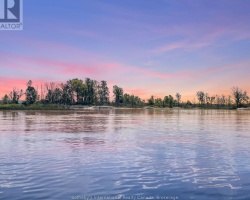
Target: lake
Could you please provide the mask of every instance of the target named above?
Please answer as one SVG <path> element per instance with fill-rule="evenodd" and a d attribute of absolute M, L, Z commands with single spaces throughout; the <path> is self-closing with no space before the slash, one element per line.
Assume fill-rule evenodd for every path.
<path fill-rule="evenodd" d="M 160 109 L 114 109 L 112 110 L 56 111 L 0 111 L 0 199 L 20 200 L 35 199 L 50 199 L 54 200 L 69 199 L 196 199 L 250 199 L 250 111 L 181 109 L 164 110 Z"/>

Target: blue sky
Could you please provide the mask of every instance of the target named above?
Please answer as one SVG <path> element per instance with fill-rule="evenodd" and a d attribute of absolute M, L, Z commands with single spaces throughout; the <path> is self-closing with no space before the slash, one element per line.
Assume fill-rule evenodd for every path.
<path fill-rule="evenodd" d="M 93 0 L 56 0 L 50 1 L 46 0 L 40 1 L 24 0 L 24 31 L 0 31 L 0 95 L 7 93 L 13 86 L 24 88 L 26 82 L 31 79 L 38 84 L 48 81 L 65 81 L 71 78 L 83 78 L 88 77 L 98 80 L 107 80 L 110 86 L 116 84 L 124 88 L 126 92 L 133 93 L 145 98 L 153 94 L 158 97 L 179 92 L 183 95 L 185 99 L 194 97 L 197 90 L 203 90 L 211 94 L 230 94 L 230 87 L 237 86 L 250 90 L 249 82 L 250 62 L 249 56 L 250 50 L 250 1 L 246 0 L 233 1 L 229 0 L 209 1 L 192 0 L 188 1 L 162 0 L 153 1 L 149 0 L 139 0 L 135 1 L 129 0 L 120 1 L 110 0 L 101 1 Z"/>

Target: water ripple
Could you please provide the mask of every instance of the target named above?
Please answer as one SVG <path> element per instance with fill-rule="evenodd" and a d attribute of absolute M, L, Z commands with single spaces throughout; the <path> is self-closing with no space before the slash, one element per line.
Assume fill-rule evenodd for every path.
<path fill-rule="evenodd" d="M 210 110 L 206 111 L 194 110 L 167 110 L 121 109 L 104 112 L 94 111 L 82 112 L 75 111 L 27 112 L 23 111 L 17 112 L 0 112 L 0 198 L 21 200 L 28 199 L 70 199 L 72 195 L 170 195 L 177 196 L 181 199 L 250 199 L 249 191 L 250 187 L 250 165 L 249 150 L 250 112 L 222 111 Z"/>

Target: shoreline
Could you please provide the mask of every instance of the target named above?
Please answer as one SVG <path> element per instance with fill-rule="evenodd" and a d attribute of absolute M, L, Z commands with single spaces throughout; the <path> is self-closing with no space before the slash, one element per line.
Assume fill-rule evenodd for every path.
<path fill-rule="evenodd" d="M 123 110 L 127 109 L 129 110 L 134 109 L 155 110 L 163 110 L 161 111 L 168 110 L 180 110 L 178 109 L 185 110 L 231 110 L 242 111 L 246 111 L 250 110 L 250 107 L 244 108 L 217 108 L 211 107 L 213 108 L 205 107 L 175 107 L 171 108 L 161 107 L 151 107 L 147 106 L 143 107 L 126 107 L 106 106 L 97 106 L 77 105 L 70 105 L 72 106 L 62 105 L 50 104 L 46 105 L 40 104 L 34 104 L 30 106 L 25 106 L 21 104 L 4 104 L 0 105 L 0 111 L 77 111 L 98 110 Z"/>

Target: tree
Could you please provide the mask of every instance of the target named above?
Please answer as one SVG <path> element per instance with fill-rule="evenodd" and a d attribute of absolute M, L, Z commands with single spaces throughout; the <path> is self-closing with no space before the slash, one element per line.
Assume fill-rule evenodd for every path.
<path fill-rule="evenodd" d="M 155 106 L 158 107 L 163 107 L 163 102 L 161 98 L 157 98 L 156 100 L 155 98 Z"/>
<path fill-rule="evenodd" d="M 211 96 L 210 99 L 210 103 L 211 105 L 214 104 L 215 99 L 216 97 L 215 96 Z"/>
<path fill-rule="evenodd" d="M 181 94 L 180 93 L 176 93 L 176 95 L 177 105 L 180 106 L 181 96 Z"/>
<path fill-rule="evenodd" d="M 187 106 L 192 106 L 192 104 L 190 100 L 189 99 L 186 103 Z"/>
<path fill-rule="evenodd" d="M 91 78 L 86 78 L 85 81 L 86 88 L 84 98 L 85 103 L 89 105 L 92 105 L 97 102 L 97 93 L 96 95 L 97 88 L 97 83 L 96 81 L 89 79 Z"/>
<path fill-rule="evenodd" d="M 124 106 L 139 107 L 143 105 L 143 103 L 139 97 L 134 95 L 130 95 L 126 93 L 123 95 L 123 104 Z"/>
<path fill-rule="evenodd" d="M 229 108 L 231 108 L 232 100 L 231 101 L 231 96 L 229 95 L 226 101 L 227 101 L 227 104 Z"/>
<path fill-rule="evenodd" d="M 209 105 L 211 98 L 207 92 L 205 95 L 205 104 Z"/>
<path fill-rule="evenodd" d="M 169 107 L 172 108 L 173 108 L 174 104 L 174 99 L 170 94 L 169 97 Z"/>
<path fill-rule="evenodd" d="M 71 84 L 68 80 L 67 83 L 63 84 L 61 84 L 62 92 L 62 103 L 65 104 L 71 105 L 75 103 L 74 96 L 74 92 Z"/>
<path fill-rule="evenodd" d="M 23 94 L 23 90 L 19 90 L 15 88 L 10 92 L 9 98 L 10 96 L 11 103 L 18 104 L 19 103 L 19 99 L 23 96 L 24 92 Z"/>
<path fill-rule="evenodd" d="M 131 105 L 130 104 L 130 99 L 131 101 L 130 96 L 129 94 L 125 93 L 123 96 L 123 102 L 125 106 Z"/>
<path fill-rule="evenodd" d="M 37 96 L 37 91 L 35 89 L 32 85 L 32 81 L 30 80 L 27 84 L 26 95 L 26 104 L 29 105 L 34 104 L 36 102 L 37 98 L 38 94 Z"/>
<path fill-rule="evenodd" d="M 10 103 L 10 99 L 8 95 L 6 93 L 2 99 L 2 103 L 5 104 L 9 104 Z"/>
<path fill-rule="evenodd" d="M 169 107 L 169 97 L 167 96 L 165 96 L 163 100 L 163 107 Z"/>
<path fill-rule="evenodd" d="M 150 106 L 154 106 L 155 103 L 154 96 L 151 96 L 150 100 L 149 98 L 148 101 L 148 105 Z"/>
<path fill-rule="evenodd" d="M 71 85 L 72 89 L 75 94 L 74 96 L 76 96 L 76 102 L 79 103 L 83 103 L 83 99 L 85 92 L 86 88 L 85 85 L 82 80 L 75 78 L 76 79 L 69 80 L 69 84 Z"/>
<path fill-rule="evenodd" d="M 45 94 L 46 92 L 45 98 L 46 102 L 51 103 L 51 104 L 55 103 L 54 100 L 55 98 L 54 93 L 56 86 L 57 85 L 53 82 L 49 82 L 51 83 L 45 83 Z"/>
<path fill-rule="evenodd" d="M 114 100 L 116 105 L 117 106 L 121 105 L 119 104 L 122 103 L 123 97 L 123 89 L 119 87 L 116 85 L 114 86 L 113 87 Z"/>
<path fill-rule="evenodd" d="M 138 96 L 134 96 L 134 102 L 136 107 L 140 107 L 144 105 L 144 103 Z"/>
<path fill-rule="evenodd" d="M 131 95 L 130 98 L 131 105 L 130 103 L 131 107 L 135 107 L 136 105 L 136 100 L 134 95 Z"/>
<path fill-rule="evenodd" d="M 53 103 L 57 104 L 61 104 L 62 102 L 62 93 L 63 93 L 61 89 L 59 88 L 55 88 L 54 92 L 53 93 L 53 101 L 54 99 Z"/>
<path fill-rule="evenodd" d="M 99 100 L 101 105 L 108 104 L 109 102 L 109 92 L 110 94 L 109 89 L 107 85 L 107 82 L 103 80 L 103 82 L 102 80 L 99 86 L 98 84 L 98 90 Z"/>
<path fill-rule="evenodd" d="M 224 94 L 222 94 L 221 99 L 221 106 L 223 106 L 224 107 L 226 103 L 226 98 Z"/>
<path fill-rule="evenodd" d="M 166 107 L 173 108 L 173 107 L 175 103 L 175 102 L 174 98 L 170 95 L 169 96 L 165 96 L 163 102 L 163 107 Z"/>
<path fill-rule="evenodd" d="M 218 109 L 221 103 L 221 99 L 217 94 L 216 97 L 216 106 Z"/>
<path fill-rule="evenodd" d="M 204 104 L 205 102 L 205 93 L 202 91 L 198 91 L 196 95 L 197 95 L 198 100 L 200 104 Z"/>
<path fill-rule="evenodd" d="M 243 104 L 248 102 L 249 98 L 247 92 L 248 91 L 241 91 L 243 90 L 237 87 L 233 87 L 232 90 L 232 94 L 237 108 L 242 107 Z"/>

